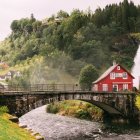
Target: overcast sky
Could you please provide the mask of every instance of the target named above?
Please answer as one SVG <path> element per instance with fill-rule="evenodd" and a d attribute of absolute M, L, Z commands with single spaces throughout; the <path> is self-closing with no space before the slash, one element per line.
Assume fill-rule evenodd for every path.
<path fill-rule="evenodd" d="M 87 10 L 89 6 L 93 12 L 98 7 L 104 8 L 107 4 L 114 3 L 118 3 L 124 0 L 0 0 L 0 40 L 2 40 L 11 32 L 10 29 L 10 25 L 13 20 L 18 19 L 29 17 L 30 17 L 31 13 L 33 13 L 36 19 L 42 20 L 43 19 L 47 17 L 49 17 L 53 14 L 56 14 L 59 10 L 63 10 L 69 12 L 69 13 L 74 9 Z M 140 6 L 140 0 L 132 0 L 135 4 L 139 4 Z"/>

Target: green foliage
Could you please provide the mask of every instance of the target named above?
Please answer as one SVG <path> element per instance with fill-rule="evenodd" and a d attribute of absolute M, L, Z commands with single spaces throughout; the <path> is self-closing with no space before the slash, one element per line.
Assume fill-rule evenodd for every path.
<path fill-rule="evenodd" d="M 140 110 L 140 95 L 137 95 L 136 98 L 136 102 L 135 103 L 138 109 Z"/>
<path fill-rule="evenodd" d="M 66 18 L 70 16 L 69 15 L 67 12 L 61 10 L 57 13 L 57 17 L 60 19 Z"/>
<path fill-rule="evenodd" d="M 3 113 L 8 113 L 9 111 L 8 107 L 6 106 L 0 106 L 0 115 L 5 114 Z"/>
<path fill-rule="evenodd" d="M 92 118 L 91 114 L 86 110 L 80 109 L 76 111 L 75 117 L 82 119 L 86 119 L 91 120 Z"/>
<path fill-rule="evenodd" d="M 47 109 L 47 112 L 55 114 L 59 112 L 59 108 L 56 106 L 58 105 L 50 104 L 48 105 L 46 111 Z"/>
<path fill-rule="evenodd" d="M 15 20 L 11 23 L 11 27 L 12 31 L 17 31 L 19 29 L 18 22 L 19 21 Z"/>
<path fill-rule="evenodd" d="M 87 65 L 83 68 L 82 69 L 80 73 L 79 83 L 82 89 L 85 90 L 91 90 L 92 82 L 96 80 L 98 76 L 98 73 L 96 69 L 93 65 Z"/>
<path fill-rule="evenodd" d="M 0 139 L 3 140 L 27 140 L 25 139 L 31 140 L 35 140 L 35 137 L 33 136 L 31 136 L 31 134 L 25 130 L 21 128 L 19 128 L 18 124 L 14 123 L 9 120 L 9 118 L 10 118 L 12 117 L 8 114 L 2 114 L 4 115 L 0 115 Z"/>
<path fill-rule="evenodd" d="M 30 18 L 23 18 L 19 20 L 14 20 L 11 24 L 11 28 L 12 32 L 10 36 L 2 42 L 0 44 L 0 60 L 8 62 L 12 66 L 33 58 L 37 55 L 44 57 L 47 65 L 52 68 L 58 68 L 67 73 L 77 78 L 80 72 L 81 68 L 88 64 L 94 65 L 96 69 L 98 69 L 100 74 L 105 69 L 109 67 L 114 59 L 119 63 L 120 63 L 130 70 L 133 64 L 133 60 L 137 50 L 138 44 L 135 40 L 136 36 L 130 36 L 131 33 L 136 33 L 140 31 L 140 6 L 135 6 L 133 2 L 128 2 L 128 0 L 124 0 L 118 4 L 112 4 L 108 5 L 103 9 L 99 8 L 95 10 L 94 15 L 90 9 L 88 12 L 84 12 L 77 9 L 73 10 L 71 14 L 61 10 L 55 15 L 49 18 L 45 23 L 36 19 L 32 13 Z"/>
<path fill-rule="evenodd" d="M 75 100 L 68 100 L 66 101 L 56 102 L 52 104 L 49 104 L 46 109 L 47 112 L 52 113 L 56 113 L 62 115 L 70 116 L 82 119 L 90 120 L 94 120 L 98 121 L 102 119 L 102 115 L 103 111 L 97 107 L 92 105 L 92 104 L 86 102 Z"/>

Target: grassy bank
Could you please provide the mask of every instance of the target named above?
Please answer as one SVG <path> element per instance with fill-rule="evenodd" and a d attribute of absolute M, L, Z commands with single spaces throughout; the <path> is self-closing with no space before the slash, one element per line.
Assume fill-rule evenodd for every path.
<path fill-rule="evenodd" d="M 135 103 L 138 109 L 140 110 L 140 95 L 139 93 L 136 97 L 136 99 Z"/>
<path fill-rule="evenodd" d="M 0 117 L 0 140 L 35 140 L 35 138 L 29 134 L 30 133 L 25 130 L 21 128 L 19 128 L 19 126 L 17 124 L 10 121 L 9 122 L 10 115 L 5 113 L 3 114 L 1 114 Z"/>
<path fill-rule="evenodd" d="M 51 113 L 58 114 L 65 116 L 69 116 L 78 118 L 83 119 L 90 120 L 94 120 L 98 121 L 102 120 L 102 115 L 103 111 L 97 107 L 92 105 L 92 104 L 81 101 L 75 100 L 68 100 L 66 101 L 58 102 L 51 104 L 47 106 L 47 112 Z"/>

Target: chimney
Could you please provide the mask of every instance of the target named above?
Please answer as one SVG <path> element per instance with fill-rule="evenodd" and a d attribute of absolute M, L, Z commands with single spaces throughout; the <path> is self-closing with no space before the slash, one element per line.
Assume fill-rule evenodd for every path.
<path fill-rule="evenodd" d="M 116 64 L 116 61 L 114 59 L 113 61 L 113 66 L 117 65 Z"/>

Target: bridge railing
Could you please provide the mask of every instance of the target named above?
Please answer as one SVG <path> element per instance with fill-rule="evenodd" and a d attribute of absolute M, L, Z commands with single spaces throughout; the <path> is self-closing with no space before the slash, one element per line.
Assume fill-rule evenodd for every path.
<path fill-rule="evenodd" d="M 13 91 L 16 92 L 22 92 L 22 91 L 26 92 L 30 92 L 43 91 L 81 91 L 81 89 L 79 85 L 77 84 L 37 84 L 33 85 L 28 85 L 24 87 L 19 85 L 9 85 L 1 87 L 0 88 L 0 92 L 9 92 L 7 91 L 11 92 Z"/>
<path fill-rule="evenodd" d="M 36 85 L 31 85 L 30 90 L 31 91 L 72 91 L 81 90 L 81 89 L 78 85 L 72 84 L 38 84 Z"/>
<path fill-rule="evenodd" d="M 34 85 L 28 85 L 24 87 L 19 85 L 11 85 L 0 87 L 0 93 L 4 93 L 8 92 L 10 93 L 14 92 L 12 93 L 20 92 L 18 93 L 22 92 L 27 93 L 25 92 L 29 93 L 34 92 L 40 91 L 38 92 L 53 91 L 58 91 L 56 92 L 61 91 L 61 92 L 66 91 L 90 91 L 88 90 L 82 90 L 78 84 L 36 84 Z M 111 92 L 112 93 L 106 92 L 96 92 L 94 93 L 99 93 L 100 95 L 103 94 L 105 96 L 109 96 L 111 97 L 115 95 L 115 93 L 117 94 L 118 92 Z M 123 94 L 130 93 L 131 93 L 131 92 L 127 92 L 129 91 L 125 92 L 120 92 L 122 95 Z M 109 93 L 110 94 L 105 94 L 105 93 Z M 134 93 L 133 91 L 132 94 L 133 93 Z"/>

